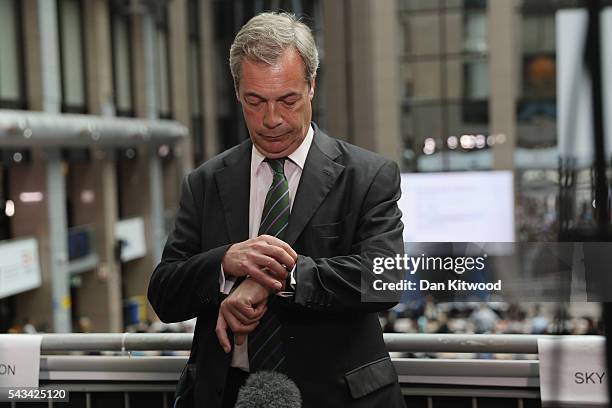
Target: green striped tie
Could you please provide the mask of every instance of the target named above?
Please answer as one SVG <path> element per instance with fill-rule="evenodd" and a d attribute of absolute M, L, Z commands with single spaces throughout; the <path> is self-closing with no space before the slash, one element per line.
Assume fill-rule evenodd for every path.
<path fill-rule="evenodd" d="M 266 197 L 262 214 L 258 235 L 271 235 L 282 239 L 283 232 L 285 231 L 289 221 L 290 209 L 290 200 L 288 183 L 284 173 L 284 165 L 285 159 L 265 159 L 273 171 L 273 180 Z"/>
<path fill-rule="evenodd" d="M 256 328 L 248 337 L 248 347 L 250 371 L 254 372 L 262 370 L 268 370 L 286 372 L 285 361 L 281 332 L 281 325 L 271 306 L 264 315 Z M 284 158 L 280 159 L 266 159 L 273 172 L 273 179 L 265 201 L 258 235 L 271 235 L 281 239 L 288 225 L 290 212 L 290 200 L 288 183 L 284 173 Z M 273 295 L 268 301 L 270 307 L 276 299 Z"/>

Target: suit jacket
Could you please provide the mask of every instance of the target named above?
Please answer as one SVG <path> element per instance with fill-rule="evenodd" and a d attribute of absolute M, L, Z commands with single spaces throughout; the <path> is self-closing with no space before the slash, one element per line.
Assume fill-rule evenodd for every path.
<path fill-rule="evenodd" d="M 400 295 L 381 299 L 367 298 L 373 279 L 395 282 L 404 277 L 401 270 L 387 270 L 381 275 L 372 274 L 372 265 L 374 257 L 392 257 L 403 252 L 401 213 L 396 203 L 400 195 L 398 166 L 380 156 L 326 135 L 313 124 L 315 136 L 306 160 L 294 202 L 285 239 L 299 254 L 296 267 L 297 290 L 292 298 L 278 298 L 272 303 L 281 321 L 288 375 L 300 388 L 304 407 L 404 407 L 396 373 L 385 347 L 377 313 L 395 305 Z M 219 286 L 220 263 L 230 245 L 248 239 L 251 140 L 247 140 L 208 161 L 187 175 L 183 182 L 174 229 L 169 236 L 161 261 L 151 276 L 148 297 L 160 319 L 167 322 L 183 321 L 197 316 L 196 334 L 197 344 L 196 407 L 220 407 L 231 356 L 222 351 L 215 333 L 219 305 L 223 298 Z"/>

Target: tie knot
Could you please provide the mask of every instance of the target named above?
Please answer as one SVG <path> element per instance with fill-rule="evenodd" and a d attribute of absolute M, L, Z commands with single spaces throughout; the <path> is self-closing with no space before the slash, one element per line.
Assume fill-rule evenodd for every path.
<path fill-rule="evenodd" d="M 281 174 L 279 175 L 284 175 L 284 164 L 286 159 L 284 158 L 280 158 L 278 159 L 265 159 L 265 160 L 269 165 L 274 173 Z"/>

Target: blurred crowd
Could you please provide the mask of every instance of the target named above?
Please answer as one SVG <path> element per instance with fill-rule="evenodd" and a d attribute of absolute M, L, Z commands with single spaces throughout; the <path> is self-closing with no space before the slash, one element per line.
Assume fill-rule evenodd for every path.
<path fill-rule="evenodd" d="M 466 302 L 436 303 L 430 298 L 426 298 L 422 301 L 400 304 L 383 316 L 381 320 L 385 332 L 402 333 L 446 333 L 469 334 L 538 334 L 575 335 L 595 335 L 602 334 L 601 321 L 600 317 L 594 313 L 575 315 L 571 314 L 567 304 L 541 303 L 529 303 L 519 304 L 500 302 Z"/>
<path fill-rule="evenodd" d="M 426 298 L 422 301 L 402 303 L 385 313 L 381 314 L 381 322 L 384 332 L 393 333 L 446 333 L 469 334 L 545 334 L 568 335 L 603 335 L 599 313 L 587 312 L 580 314 L 572 314 L 568 308 L 568 304 L 541 303 L 529 303 L 519 304 L 500 302 L 463 302 L 437 303 L 431 298 Z M 161 322 L 142 321 L 126 326 L 125 331 L 129 333 L 192 333 L 195 328 L 195 319 L 183 322 L 166 324 Z M 47 332 L 46 326 L 39 326 L 29 318 L 10 328 L 8 334 L 34 334 Z M 92 333 L 90 319 L 82 316 L 74 325 L 76 333 Z"/>

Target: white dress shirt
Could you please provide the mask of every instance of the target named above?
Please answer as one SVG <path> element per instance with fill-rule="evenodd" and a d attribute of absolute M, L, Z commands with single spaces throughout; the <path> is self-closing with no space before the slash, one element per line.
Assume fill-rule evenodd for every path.
<path fill-rule="evenodd" d="M 273 179 L 273 172 L 269 165 L 264 162 L 265 158 L 253 144 L 251 158 L 250 188 L 249 225 L 249 238 L 257 237 L 265 200 Z M 284 164 L 284 172 L 288 183 L 291 209 L 292 207 L 306 159 L 313 140 L 314 131 L 311 125 L 306 136 L 298 148 L 287 157 L 291 160 L 286 160 Z M 240 346 L 234 345 L 231 366 L 243 369 L 248 372 L 249 366 L 247 345 L 248 339 Z M 223 271 L 221 269 L 220 280 L 220 287 L 223 293 L 228 294 L 234 283 L 234 279 L 225 279 Z"/>

